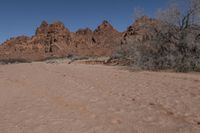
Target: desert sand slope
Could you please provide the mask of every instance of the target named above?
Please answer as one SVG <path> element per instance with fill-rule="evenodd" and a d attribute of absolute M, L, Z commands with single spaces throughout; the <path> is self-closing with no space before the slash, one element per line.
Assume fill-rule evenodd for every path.
<path fill-rule="evenodd" d="M 0 133 L 200 133 L 200 74 L 187 74 L 148 72 L 131 72 L 115 67 L 102 66 L 98 65 L 70 64 L 65 63 L 57 64 L 35 63 L 29 64 L 0 65 Z"/>

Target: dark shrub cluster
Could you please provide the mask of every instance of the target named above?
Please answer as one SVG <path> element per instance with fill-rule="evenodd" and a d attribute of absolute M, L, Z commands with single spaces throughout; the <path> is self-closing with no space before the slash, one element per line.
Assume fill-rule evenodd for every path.
<path fill-rule="evenodd" d="M 24 59 L 0 59 L 0 64 L 4 64 L 2 65 L 7 64 L 11 64 L 24 63 L 31 63 L 31 61 Z"/>

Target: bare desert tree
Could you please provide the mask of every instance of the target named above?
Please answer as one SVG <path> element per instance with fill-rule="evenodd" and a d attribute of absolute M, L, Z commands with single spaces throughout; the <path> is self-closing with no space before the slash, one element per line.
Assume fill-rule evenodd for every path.
<path fill-rule="evenodd" d="M 178 0 L 175 1 L 177 2 L 173 2 L 167 9 L 163 10 L 160 9 L 157 14 L 157 18 L 161 20 L 170 24 L 176 25 L 180 27 L 180 29 L 185 29 L 192 26 L 196 25 L 200 25 L 200 0 L 185 0 L 181 2 Z M 184 5 L 182 4 L 180 3 L 184 3 Z"/>
<path fill-rule="evenodd" d="M 136 20 L 145 15 L 145 13 L 144 9 L 140 7 L 135 7 L 137 8 L 134 8 L 133 16 L 135 20 Z"/>
<path fill-rule="evenodd" d="M 184 72 L 189 71 L 200 71 L 200 0 L 174 0 L 177 2 L 171 4 L 167 9 L 158 11 L 157 16 L 158 19 L 155 19 L 156 26 L 152 25 L 146 26 L 144 24 L 136 28 L 141 29 L 146 28 L 147 31 L 156 31 L 152 33 L 154 37 L 148 39 L 144 41 L 138 41 L 133 39 L 120 46 L 116 53 L 117 57 L 121 60 L 129 61 L 128 65 L 133 68 L 148 70 L 172 70 Z M 145 14 L 141 8 L 135 8 L 134 13 L 134 18 L 137 19 Z M 134 38 L 134 35 L 131 36 Z"/>
<path fill-rule="evenodd" d="M 164 9 L 159 9 L 157 13 L 157 18 L 160 20 L 169 24 L 176 25 L 180 26 L 180 23 L 181 13 L 177 4 L 171 4 L 167 9 L 163 10 Z"/>
<path fill-rule="evenodd" d="M 187 15 L 190 16 L 191 14 L 191 23 L 195 25 L 200 25 L 200 0 L 191 0 L 191 4 L 190 2 L 191 6 L 190 9 Z M 189 17 L 188 19 L 190 19 Z"/>

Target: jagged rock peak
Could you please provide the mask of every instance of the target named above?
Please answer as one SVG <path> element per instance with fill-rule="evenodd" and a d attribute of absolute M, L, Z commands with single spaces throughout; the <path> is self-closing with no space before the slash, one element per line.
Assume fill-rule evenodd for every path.
<path fill-rule="evenodd" d="M 83 35 L 92 34 L 94 32 L 89 28 L 82 28 L 78 30 L 77 29 L 76 34 Z"/>
<path fill-rule="evenodd" d="M 64 23 L 61 22 L 61 21 L 57 21 L 49 25 L 49 29 L 50 31 L 48 32 L 62 32 L 65 33 L 63 32 L 68 33 L 70 32 L 68 28 L 65 27 Z"/>
<path fill-rule="evenodd" d="M 133 23 L 132 27 L 133 26 L 137 27 L 140 26 L 146 25 L 153 26 L 157 26 L 160 22 L 160 21 L 156 19 L 150 18 L 147 16 L 143 16 L 139 18 Z"/>
<path fill-rule="evenodd" d="M 112 28 L 113 30 L 113 27 L 110 22 L 109 22 L 106 20 L 104 20 L 100 26 L 100 27 L 105 28 Z"/>
<path fill-rule="evenodd" d="M 94 32 L 102 32 L 106 31 L 113 32 L 111 31 L 116 31 L 118 30 L 114 29 L 112 25 L 106 20 L 104 20 L 95 30 Z"/>
<path fill-rule="evenodd" d="M 62 22 L 58 21 L 54 22 L 51 24 L 49 24 L 45 21 L 44 20 L 38 28 L 37 28 L 36 32 L 36 36 L 39 35 L 46 35 L 50 33 L 63 32 L 70 32 L 65 26 Z"/>
<path fill-rule="evenodd" d="M 101 25 L 108 26 L 113 26 L 106 20 L 104 20 Z"/>
<path fill-rule="evenodd" d="M 42 22 L 38 28 L 37 27 L 35 35 L 46 34 L 47 32 L 48 27 L 49 25 L 46 21 L 42 21 Z"/>
<path fill-rule="evenodd" d="M 54 23 L 50 24 L 50 27 L 54 27 L 57 28 L 55 27 L 60 28 L 65 28 L 64 24 L 60 21 L 55 21 L 57 22 L 52 22 Z"/>
<path fill-rule="evenodd" d="M 44 27 L 48 26 L 48 23 L 46 21 L 42 21 L 41 25 L 40 26 L 40 27 Z"/>

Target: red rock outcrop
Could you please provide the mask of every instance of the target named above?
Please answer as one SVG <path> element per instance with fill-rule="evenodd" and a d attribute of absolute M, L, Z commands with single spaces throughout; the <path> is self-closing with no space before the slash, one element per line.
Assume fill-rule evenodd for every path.
<path fill-rule="evenodd" d="M 35 35 L 31 37 L 22 36 L 20 37 L 12 38 L 0 45 L 0 59 L 19 59 L 38 60 L 42 60 L 46 58 L 55 57 L 61 57 L 69 55 L 96 56 L 107 56 L 111 55 L 115 45 L 119 42 L 119 38 L 123 35 L 114 29 L 111 24 L 106 21 L 103 22 L 94 32 L 88 28 L 79 30 L 75 33 L 70 32 L 64 25 L 64 24 L 60 22 L 56 22 L 52 24 L 48 24 L 47 22 L 43 21 L 36 31 Z"/>
<path fill-rule="evenodd" d="M 114 48 L 120 41 L 120 37 L 122 36 L 122 33 L 119 32 L 113 28 L 111 24 L 106 21 L 102 21 L 104 22 L 93 31 L 87 28 L 78 30 L 74 35 L 73 33 L 73 46 L 76 47 L 72 49 L 76 51 L 75 53 L 77 53 L 81 55 L 98 56 L 108 56 L 112 55 Z"/>
<path fill-rule="evenodd" d="M 124 33 L 123 36 L 122 43 L 127 43 L 135 41 L 144 41 L 152 39 L 156 36 L 159 30 L 161 30 L 160 24 L 161 22 L 155 19 L 150 18 L 146 16 L 144 16 L 135 21 L 135 23 L 134 23 L 130 26 L 128 28 Z"/>
<path fill-rule="evenodd" d="M 71 35 L 70 31 L 66 28 L 65 28 L 64 24 L 60 22 L 56 22 L 52 24 L 48 25 L 44 20 L 39 28 L 37 28 L 35 36 L 33 36 L 31 40 L 33 45 L 35 44 L 39 44 L 39 45 L 43 46 L 44 49 L 43 50 L 44 54 L 48 55 L 59 56 L 64 56 L 67 50 L 67 48 L 71 43 Z"/>
<path fill-rule="evenodd" d="M 48 24 L 44 21 L 39 28 L 37 28 L 35 36 L 29 37 L 24 36 L 13 38 L 3 43 L 0 47 L 1 54 L 0 55 L 0 59 L 14 59 L 14 58 L 18 59 L 37 60 L 41 60 L 52 56 L 59 57 L 63 56 L 65 55 L 67 50 L 67 46 L 71 44 L 71 36 L 69 30 L 65 28 L 65 26 L 60 22 L 56 22 L 52 24 Z"/>

